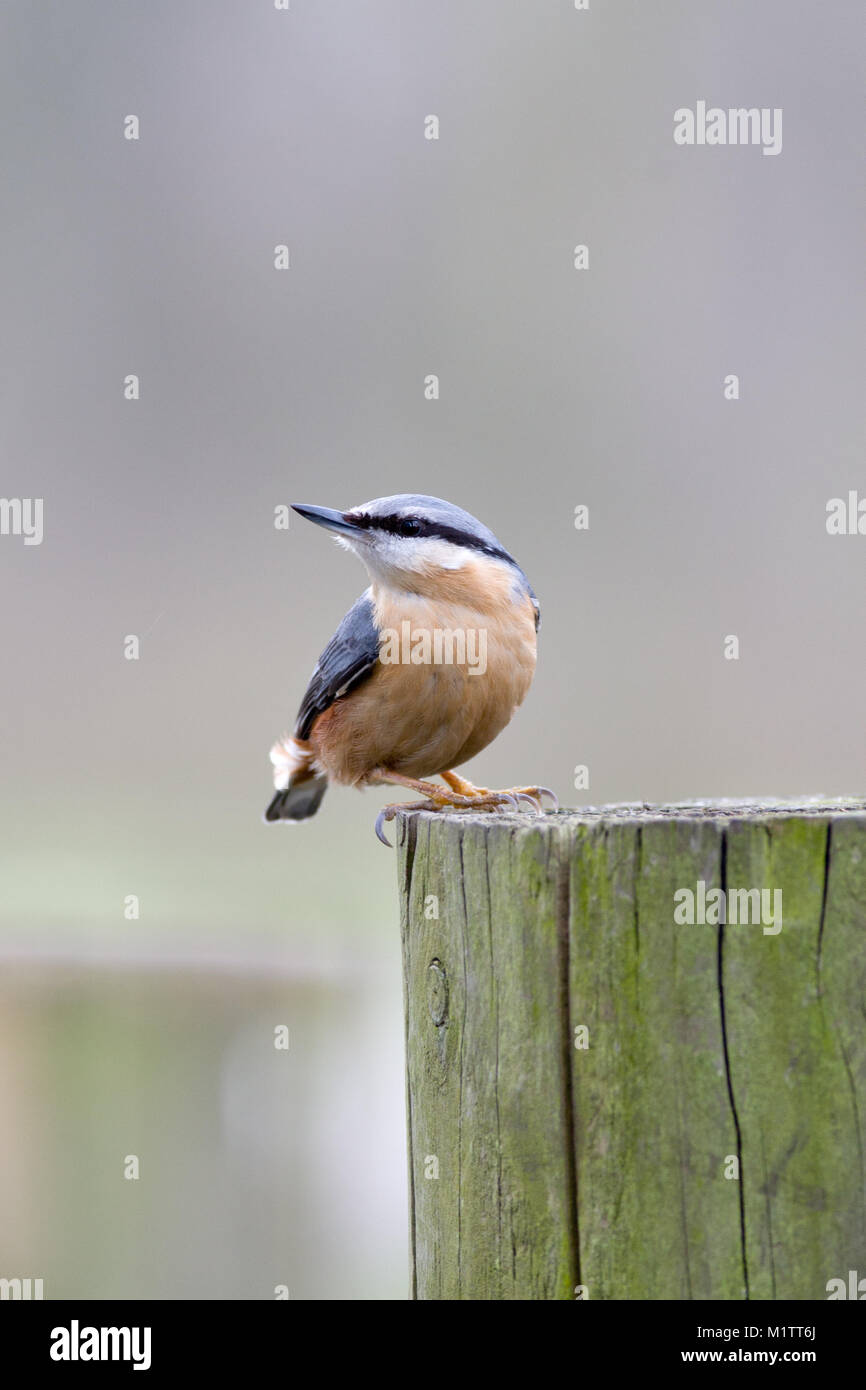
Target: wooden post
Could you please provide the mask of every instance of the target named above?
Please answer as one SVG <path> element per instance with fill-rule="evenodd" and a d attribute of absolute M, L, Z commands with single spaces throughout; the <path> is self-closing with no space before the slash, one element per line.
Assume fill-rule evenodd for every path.
<path fill-rule="evenodd" d="M 428 1299 L 827 1299 L 829 1280 L 866 1276 L 866 801 L 626 806 L 544 815 L 401 814 L 398 823 L 407 1037 L 408 1113 L 413 1297 Z"/>

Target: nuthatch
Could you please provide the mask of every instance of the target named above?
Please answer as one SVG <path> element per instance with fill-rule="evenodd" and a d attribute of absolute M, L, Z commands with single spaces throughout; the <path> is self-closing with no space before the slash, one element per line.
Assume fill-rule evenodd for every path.
<path fill-rule="evenodd" d="M 463 509 L 435 497 L 404 494 L 374 500 L 346 512 L 306 505 L 295 505 L 294 511 L 330 531 L 363 561 L 372 583 L 345 616 L 314 669 L 292 736 L 285 736 L 270 750 L 276 793 L 264 816 L 267 821 L 301 821 L 316 813 L 329 781 L 360 787 L 390 783 L 416 791 L 425 799 L 409 804 L 408 810 L 462 808 L 490 810 L 528 800 L 537 811 L 546 787 L 521 787 L 499 792 L 473 786 L 452 770 L 484 749 L 508 723 L 529 689 L 536 663 L 537 600 L 523 571 L 489 529 Z M 382 827 L 407 803 L 386 805 L 375 822 L 377 836 L 388 845 Z M 447 786 L 423 780 L 440 774 Z"/>

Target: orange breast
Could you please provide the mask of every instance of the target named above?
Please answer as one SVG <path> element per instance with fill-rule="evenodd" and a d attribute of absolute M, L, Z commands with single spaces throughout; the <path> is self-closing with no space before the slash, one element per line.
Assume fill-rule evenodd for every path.
<path fill-rule="evenodd" d="M 419 595 L 375 595 L 378 627 L 403 636 L 402 623 L 409 622 L 417 653 L 424 655 L 420 632 L 474 631 L 467 647 L 473 663 L 380 661 L 372 675 L 354 691 L 338 700 L 314 722 L 309 741 L 317 761 L 334 781 L 359 785 L 377 768 L 388 768 L 410 777 L 429 777 L 467 761 L 489 744 L 506 725 L 530 687 L 536 660 L 535 614 L 528 596 L 515 603 L 510 575 L 507 586 L 503 583 L 490 599 L 490 583 L 485 590 L 485 612 L 462 603 L 445 603 Z M 392 654 L 411 655 L 413 642 L 392 645 Z M 460 653 L 443 638 L 441 656 Z M 483 649 L 485 669 L 481 670 L 480 654 Z"/>

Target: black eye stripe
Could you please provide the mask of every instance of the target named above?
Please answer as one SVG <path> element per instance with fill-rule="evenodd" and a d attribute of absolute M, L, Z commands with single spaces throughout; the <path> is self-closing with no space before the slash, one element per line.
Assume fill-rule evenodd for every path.
<path fill-rule="evenodd" d="M 438 539 L 506 561 L 512 564 L 516 563 L 508 552 L 466 531 L 422 517 L 398 515 L 374 516 L 364 513 L 344 513 L 345 519 L 364 529 L 374 529 L 389 534 L 421 539 Z"/>
<path fill-rule="evenodd" d="M 491 544 L 473 534 L 445 524 L 421 517 L 406 518 L 393 516 L 384 518 L 371 518 L 371 525 L 387 532 L 397 534 L 407 534 L 402 528 L 407 520 L 411 520 L 416 525 L 411 534 L 413 538 L 424 539 L 437 539 L 514 563 L 513 558 L 505 550 Z"/>

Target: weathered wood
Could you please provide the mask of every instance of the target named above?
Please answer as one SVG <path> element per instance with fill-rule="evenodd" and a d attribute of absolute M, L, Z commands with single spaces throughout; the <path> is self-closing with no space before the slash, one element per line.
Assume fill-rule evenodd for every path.
<path fill-rule="evenodd" d="M 722 1299 L 827 1298 L 827 1281 L 866 1271 L 866 1179 L 863 1122 L 866 1112 L 866 800 L 613 807 L 543 816 L 403 815 L 398 820 L 407 1032 L 407 1091 L 414 1297 L 451 1299 Z M 677 923 L 675 894 L 702 881 L 710 890 L 782 890 L 782 923 Z"/>

